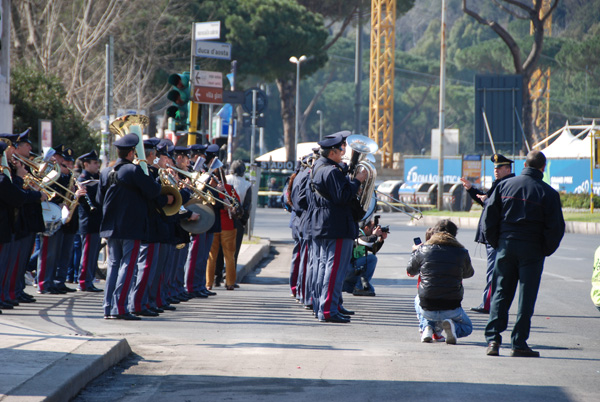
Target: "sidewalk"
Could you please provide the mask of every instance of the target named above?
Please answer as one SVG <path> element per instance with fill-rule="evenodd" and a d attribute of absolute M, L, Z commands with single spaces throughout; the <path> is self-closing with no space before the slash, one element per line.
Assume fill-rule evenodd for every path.
<path fill-rule="evenodd" d="M 120 361 L 132 352 L 126 339 L 73 335 L 58 335 L 29 328 L 14 323 L 11 319 L 11 312 L 17 312 L 20 307 L 0 315 L 0 398 L 1 402 L 10 401 L 67 401 L 76 395 L 93 379 Z M 243 244 L 239 255 L 237 269 L 237 278 L 240 282 L 261 260 L 269 254 L 270 246 L 269 240 L 261 240 L 253 244 Z"/>

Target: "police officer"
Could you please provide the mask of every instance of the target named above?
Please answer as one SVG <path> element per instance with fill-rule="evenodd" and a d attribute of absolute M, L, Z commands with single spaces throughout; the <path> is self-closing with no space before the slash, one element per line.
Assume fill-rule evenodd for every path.
<path fill-rule="evenodd" d="M 494 175 L 495 179 L 492 184 L 489 190 L 485 192 L 472 186 L 470 182 L 463 177 L 461 180 L 463 186 L 474 201 L 485 208 L 486 202 L 500 182 L 508 178 L 515 176 L 511 169 L 513 161 L 498 153 L 492 155 L 490 159 L 494 164 Z M 493 293 L 492 285 L 493 269 L 495 264 L 496 254 L 496 250 L 486 241 L 482 226 L 483 224 L 481 218 L 477 228 L 475 240 L 476 242 L 485 244 L 487 257 L 486 286 L 483 292 L 483 299 L 481 304 L 477 307 L 472 308 L 470 310 L 478 313 L 489 314 L 491 297 Z"/>
<path fill-rule="evenodd" d="M 103 217 L 100 229 L 100 236 L 108 239 L 109 254 L 106 284 L 104 298 L 104 317 L 128 320 L 139 320 L 140 318 L 132 314 L 130 307 L 127 303 L 141 243 L 146 236 L 148 225 L 148 201 L 160 195 L 161 186 L 153 178 L 145 174 L 141 167 L 132 163 L 135 156 L 135 148 L 139 141 L 139 137 L 132 133 L 124 136 L 114 143 L 118 150 L 118 160 L 113 167 L 104 169 L 100 176 L 99 190 L 97 196 L 97 202 L 103 206 Z"/>
<path fill-rule="evenodd" d="M 99 173 L 100 165 L 99 158 L 95 150 L 82 155 L 79 159 L 83 165 L 83 170 L 77 181 L 81 186 L 85 186 L 87 190 L 87 196 L 84 201 L 80 202 L 78 206 L 79 226 L 79 233 L 81 237 L 82 251 L 78 280 L 79 284 L 77 290 L 87 292 L 102 292 L 102 289 L 96 288 L 93 283 L 98 265 L 98 261 L 101 243 L 101 239 L 99 234 L 102 217 L 102 205 L 98 204 L 96 200 L 98 189 Z"/>
<path fill-rule="evenodd" d="M 317 314 L 320 321 L 346 323 L 350 321 L 349 317 L 342 314 L 340 303 L 342 286 L 346 270 L 349 265 L 354 240 L 358 233 L 357 223 L 353 220 L 350 202 L 356 197 L 361 185 L 367 179 L 367 174 L 364 170 L 360 170 L 353 179 L 347 178 L 341 165 L 343 153 L 343 145 L 344 139 L 341 133 L 319 142 L 321 156 L 313 166 L 311 176 L 311 187 L 314 193 L 314 209 L 311 216 L 311 228 L 314 245 L 319 247 L 319 266 L 317 272 L 318 277 L 315 292 L 315 296 L 318 301 Z"/>

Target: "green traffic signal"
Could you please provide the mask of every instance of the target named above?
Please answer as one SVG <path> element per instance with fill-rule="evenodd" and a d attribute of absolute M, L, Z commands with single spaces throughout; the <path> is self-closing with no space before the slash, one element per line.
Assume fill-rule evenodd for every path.
<path fill-rule="evenodd" d="M 168 78 L 168 83 L 173 87 L 167 94 L 167 99 L 174 103 L 168 108 L 166 113 L 167 117 L 173 118 L 175 122 L 175 131 L 187 131 L 189 126 L 190 79 L 190 75 L 188 71 L 181 74 L 171 74 Z"/>

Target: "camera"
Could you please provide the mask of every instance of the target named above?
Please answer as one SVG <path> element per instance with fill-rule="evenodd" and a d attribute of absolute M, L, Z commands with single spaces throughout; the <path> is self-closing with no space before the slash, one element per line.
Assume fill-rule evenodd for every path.
<path fill-rule="evenodd" d="M 382 233 L 389 233 L 389 224 L 388 226 L 382 227 L 381 228 Z"/>

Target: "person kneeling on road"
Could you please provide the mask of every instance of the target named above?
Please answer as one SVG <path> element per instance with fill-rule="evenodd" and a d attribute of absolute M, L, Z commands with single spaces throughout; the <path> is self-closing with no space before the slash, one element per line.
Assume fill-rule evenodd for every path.
<path fill-rule="evenodd" d="M 428 324 L 423 331 L 421 338 L 421 342 L 431 342 L 434 332 L 438 333 L 440 325 L 445 333 L 446 343 L 455 344 L 457 338 L 468 336 L 472 331 L 472 325 L 471 321 L 461 306 L 464 291 L 462 280 L 473 276 L 474 272 L 468 252 L 456 239 L 457 227 L 452 221 L 443 218 L 433 228 L 434 233 L 430 239 L 413 251 L 407 267 L 407 275 L 412 276 L 420 275 L 421 279 L 418 290 L 421 314 Z"/>
<path fill-rule="evenodd" d="M 344 281 L 343 290 L 356 296 L 375 296 L 375 292 L 373 287 L 370 282 L 374 274 L 378 259 L 375 254 L 380 250 L 389 232 L 383 228 L 377 223 L 379 216 L 375 215 L 375 222 L 371 220 L 365 222 L 359 231 L 359 236 L 355 241 L 351 262 L 351 266 Z"/>

